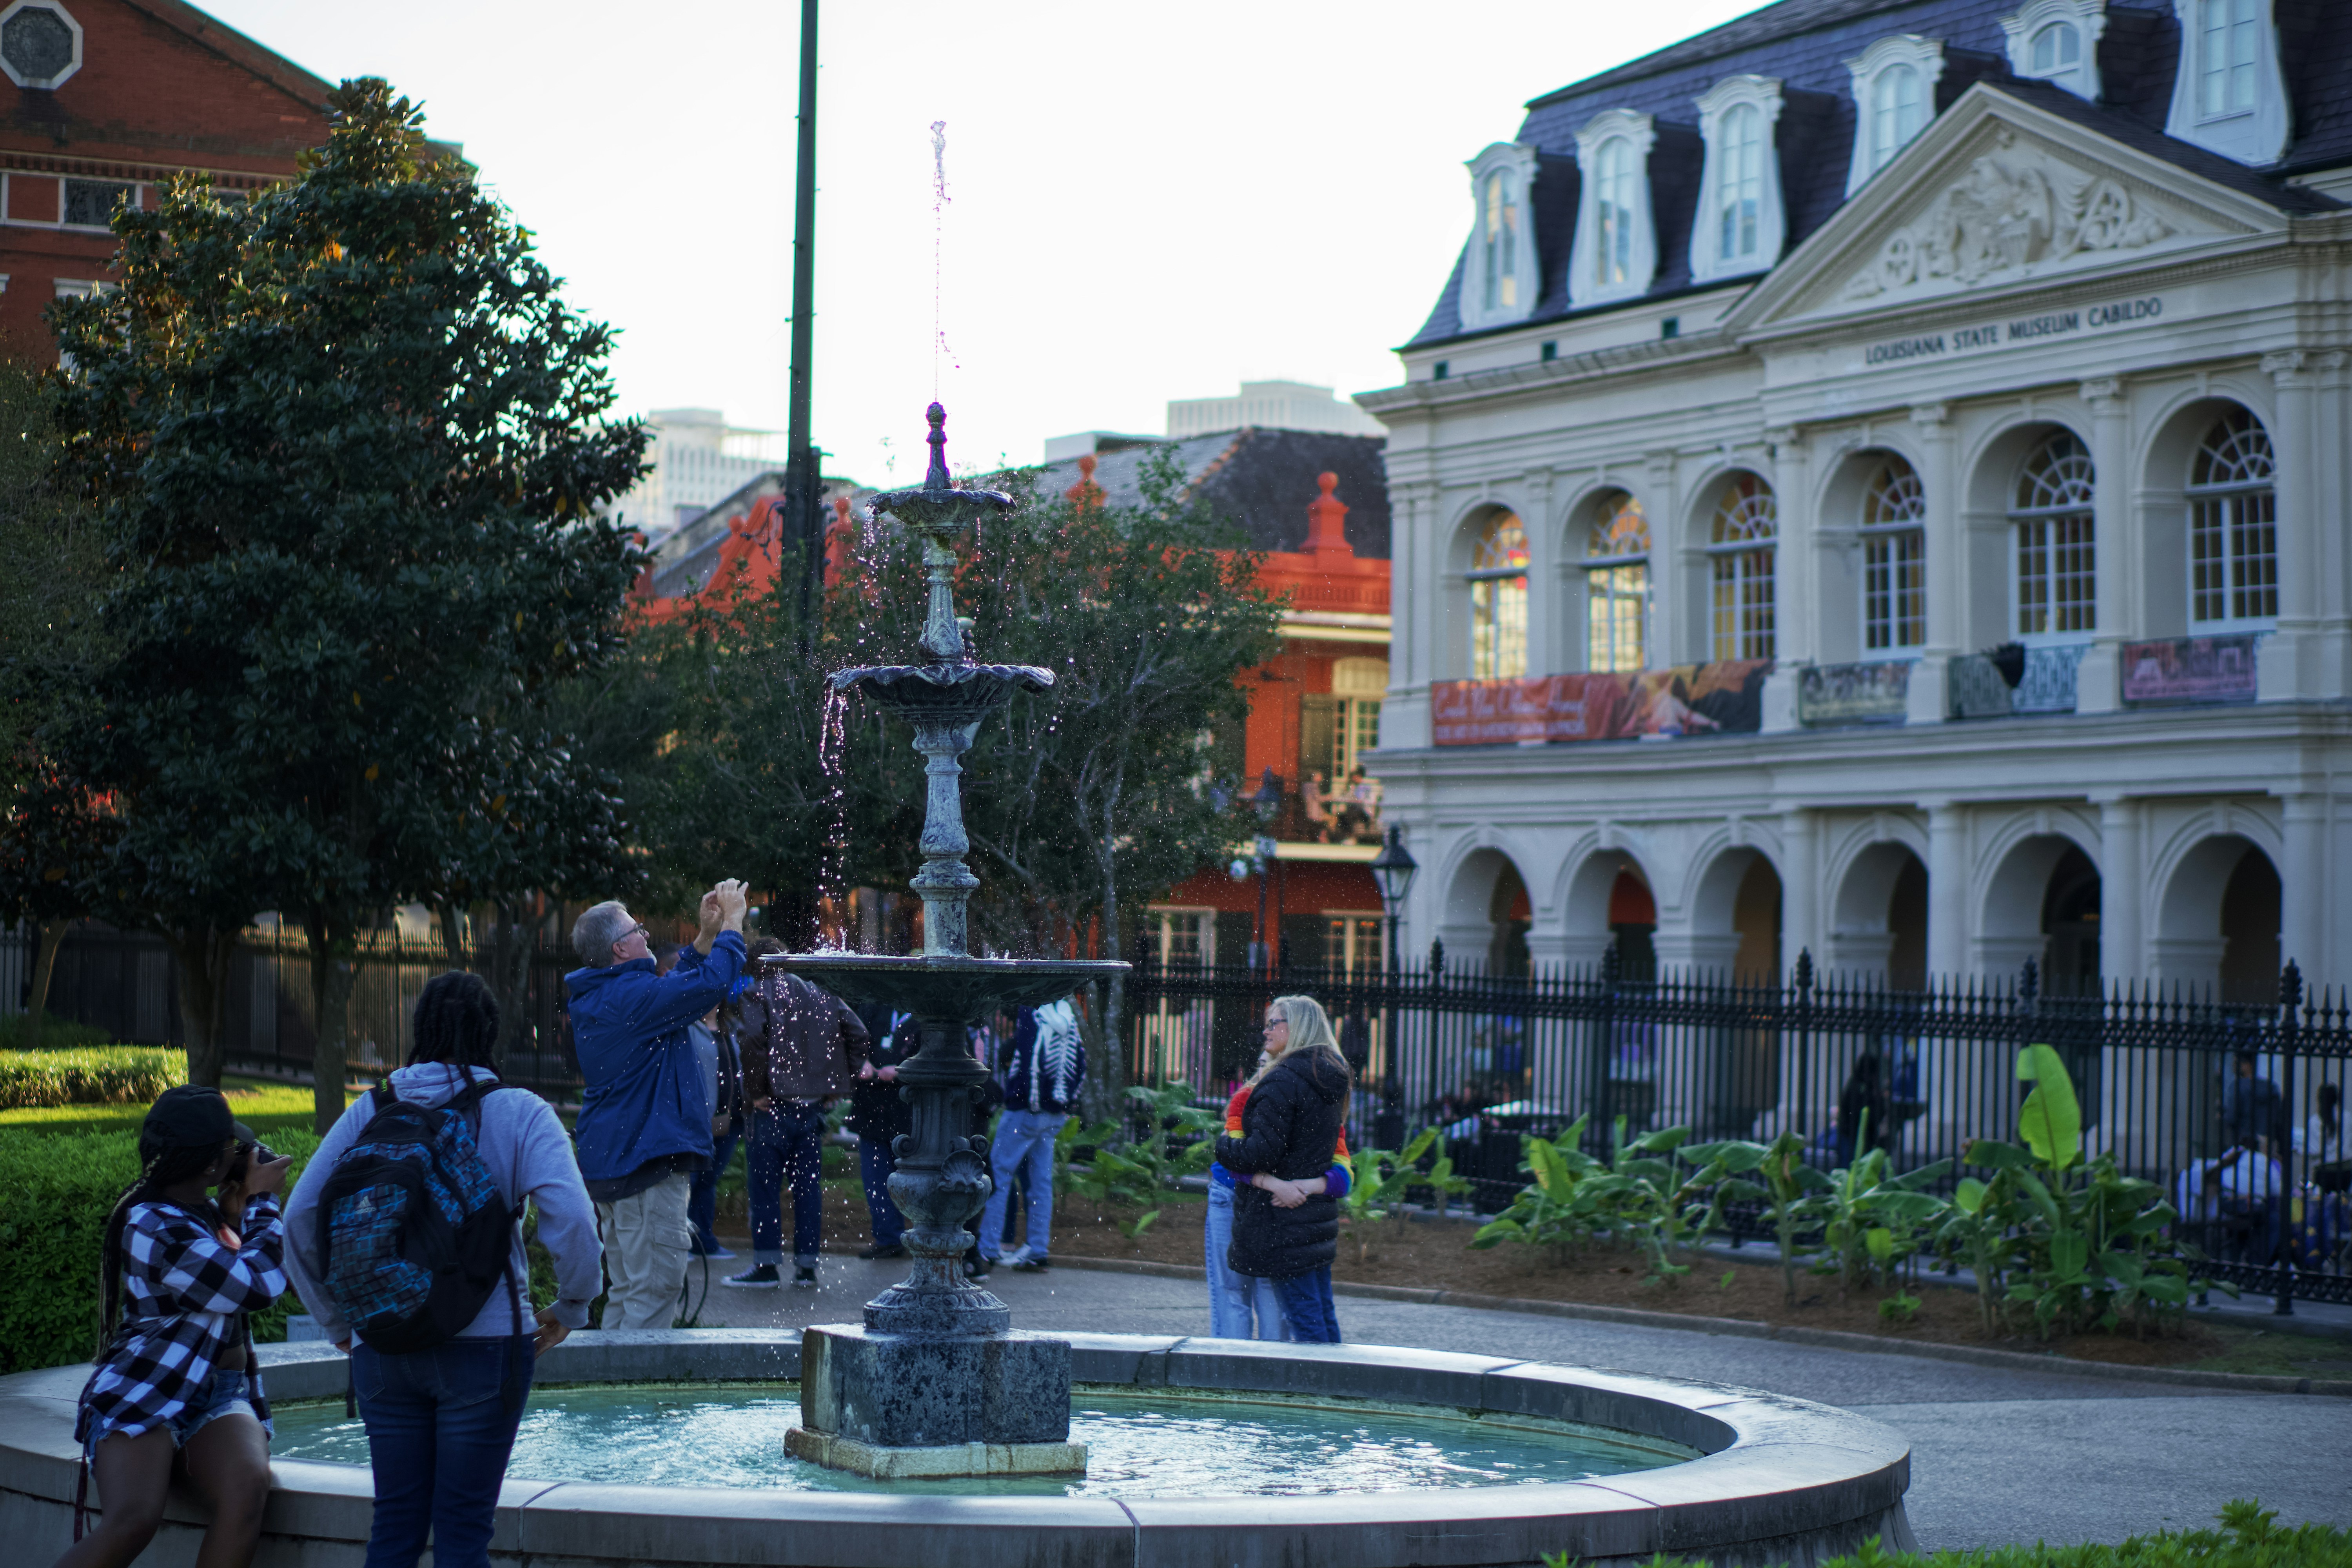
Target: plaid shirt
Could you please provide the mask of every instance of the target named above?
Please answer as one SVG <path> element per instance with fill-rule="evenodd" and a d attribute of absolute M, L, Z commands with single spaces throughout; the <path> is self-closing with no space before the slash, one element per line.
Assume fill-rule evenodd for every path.
<path fill-rule="evenodd" d="M 263 1310 L 289 1288 L 280 1260 L 285 1238 L 277 1196 L 264 1194 L 247 1204 L 243 1247 L 229 1248 L 199 1215 L 173 1205 L 152 1202 L 133 1206 L 124 1226 L 123 1317 L 82 1392 L 76 1438 L 86 1443 L 95 1434 L 137 1436 L 163 1424 L 202 1393 L 223 1352 L 239 1342 L 239 1314 Z"/>

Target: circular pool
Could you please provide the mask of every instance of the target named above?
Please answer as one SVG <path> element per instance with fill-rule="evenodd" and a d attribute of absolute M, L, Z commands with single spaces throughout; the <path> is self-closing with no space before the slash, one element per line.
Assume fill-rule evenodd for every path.
<path fill-rule="evenodd" d="M 541 1362 L 530 1415 L 501 1497 L 492 1557 L 533 1568 L 772 1563 L 878 1568 L 895 1565 L 1370 1568 L 1403 1564 L 1532 1565 L 1549 1553 L 1630 1567 L 1660 1552 L 1706 1556 L 1719 1567 L 1815 1563 L 1877 1536 L 1890 1548 L 1913 1544 L 1902 1508 L 1909 1461 L 1902 1438 L 1859 1415 L 1755 1391 L 1549 1363 L 1375 1346 L 1307 1346 L 1169 1337 L 1072 1334 L 1073 1410 L 1091 1459 L 1087 1477 L 872 1482 L 784 1458 L 782 1438 L 797 1405 L 800 1341 L 754 1330 L 579 1334 Z M 371 1501 L 363 1441 L 341 1413 L 346 1363 L 328 1346 L 266 1347 L 267 1383 L 283 1415 L 258 1568 L 322 1568 L 362 1562 Z M 74 1483 L 73 1405 L 86 1366 L 0 1378 L 0 1531 L 39 1563 L 68 1542 Z M 194 1537 L 202 1510 L 184 1498 L 170 1509 L 166 1532 Z M 193 1552 L 191 1539 L 163 1544 L 172 1560 Z"/>

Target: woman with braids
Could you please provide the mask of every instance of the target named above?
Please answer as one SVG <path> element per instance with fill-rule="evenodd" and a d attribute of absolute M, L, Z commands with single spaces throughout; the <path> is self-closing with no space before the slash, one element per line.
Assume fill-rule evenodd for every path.
<path fill-rule="evenodd" d="M 476 1102 L 478 1153 L 499 1195 L 519 1219 L 526 1198 L 539 1210 L 538 1238 L 554 1257 L 558 1300 L 535 1312 L 536 1331 L 520 1331 L 530 1279 L 519 1223 L 514 1227 L 507 1267 L 520 1300 L 501 1287 L 457 1335 L 426 1349 L 390 1354 L 360 1341 L 324 1284 L 321 1194 L 339 1159 L 377 1113 L 374 1096 L 358 1099 L 327 1134 L 293 1194 L 287 1214 L 288 1267 L 297 1290 L 329 1338 L 352 1357 L 353 1385 L 368 1435 L 375 1496 L 366 1568 L 415 1568 L 431 1531 L 435 1568 L 486 1568 L 496 1504 L 536 1359 L 588 1321 L 589 1305 L 603 1289 L 595 1215 L 564 1128 L 547 1101 L 520 1088 L 499 1087 Z M 487 984 L 476 975 L 451 971 L 427 983 L 417 1001 L 409 1061 L 385 1080 L 397 1100 L 430 1108 L 451 1104 L 478 1085 L 497 1083 L 492 1059 L 499 1014 Z"/>
<path fill-rule="evenodd" d="M 84 1481 L 94 1477 L 104 1517 L 86 1536 L 78 1499 L 76 1540 L 58 1568 L 124 1568 L 146 1548 L 160 1523 L 174 1468 L 181 1468 L 213 1507 L 213 1516 L 195 1561 L 198 1568 L 242 1568 L 254 1555 L 268 1488 L 267 1411 L 245 1315 L 267 1308 L 287 1287 L 280 1263 L 283 1236 L 277 1194 L 291 1163 L 255 1144 L 217 1089 L 182 1085 L 162 1095 L 144 1119 L 140 1139 L 141 1173 L 123 1192 L 106 1225 L 100 1267 L 104 1344 L 81 1396 L 76 1436 L 84 1447 Z"/>

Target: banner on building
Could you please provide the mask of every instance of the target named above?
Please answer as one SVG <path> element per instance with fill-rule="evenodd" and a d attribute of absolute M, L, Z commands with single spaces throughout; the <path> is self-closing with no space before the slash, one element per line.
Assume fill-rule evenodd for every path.
<path fill-rule="evenodd" d="M 1432 689 L 1433 736 L 1436 745 L 1454 745 L 1666 738 L 1714 733 L 1756 732 L 1760 727 L 1762 689 L 1772 660 L 1717 661 L 1630 673 L 1582 673 L 1517 679 L 1438 682 Z"/>
<path fill-rule="evenodd" d="M 1862 724 L 1899 724 L 1906 721 L 1911 660 L 1806 666 L 1801 672 L 1798 698 L 1800 721 L 1808 726 L 1825 727 Z"/>
<path fill-rule="evenodd" d="M 2247 634 L 2124 644 L 2122 662 L 2122 695 L 2126 705 L 2137 706 L 2251 702 L 2256 699 L 2258 635 Z"/>

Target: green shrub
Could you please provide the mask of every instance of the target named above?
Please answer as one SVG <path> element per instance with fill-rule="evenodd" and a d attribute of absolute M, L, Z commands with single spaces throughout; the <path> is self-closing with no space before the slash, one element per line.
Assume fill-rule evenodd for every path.
<path fill-rule="evenodd" d="M 38 1136 L 0 1131 L 0 1191 L 9 1195 L 5 1210 L 0 1210 L 0 1249 L 9 1265 L 0 1271 L 0 1373 L 89 1360 L 97 1349 L 100 1322 L 100 1250 L 106 1220 L 122 1188 L 138 1174 L 137 1135 L 129 1132 Z M 270 1147 L 297 1159 L 287 1190 L 319 1142 L 313 1134 L 291 1130 L 269 1135 Z M 257 1339 L 283 1340 L 285 1315 L 299 1307 L 290 1292 L 255 1322 Z"/>
<path fill-rule="evenodd" d="M 58 1107 L 71 1104 L 126 1104 L 148 1102 L 184 1079 L 184 1056 L 166 1048 L 115 1046 L 100 1048 L 52 1049 L 0 1055 L 0 1109 Z"/>
<path fill-rule="evenodd" d="M 43 1050 L 84 1049 L 116 1044 L 108 1031 L 99 1026 L 63 1018 L 46 1013 L 42 1015 L 38 1047 Z M 31 1015 L 21 1013 L 0 1017 L 0 1050 L 19 1050 L 32 1048 Z"/>
<path fill-rule="evenodd" d="M 2062 1547 L 2039 1543 L 1964 1552 L 1946 1551 L 1931 1554 L 1885 1552 L 1874 1536 L 1857 1552 L 1828 1561 L 1821 1568 L 2352 1568 L 2352 1531 L 2315 1522 L 2289 1529 L 2275 1524 L 2275 1512 L 2261 1510 L 2258 1503 L 2241 1500 L 2227 1504 L 2219 1517 L 2223 1528 L 2136 1536 L 2116 1545 L 2093 1544 Z M 1660 1555 L 1644 1568 L 1707 1568 L 1704 1560 Z M 1546 1568 L 1572 1568 L 1573 1559 L 1566 1553 L 1547 1554 Z"/>

